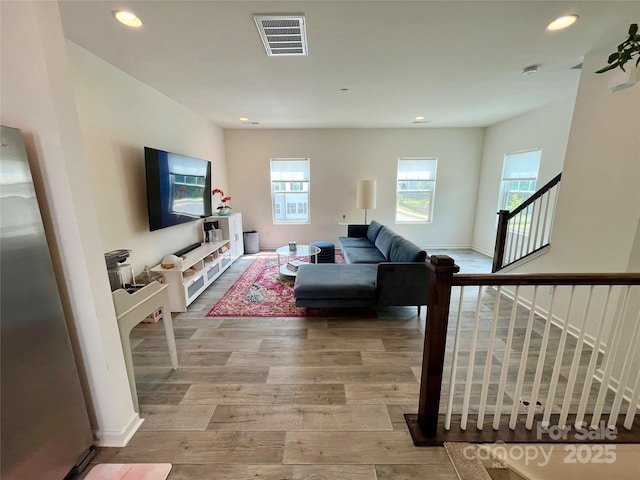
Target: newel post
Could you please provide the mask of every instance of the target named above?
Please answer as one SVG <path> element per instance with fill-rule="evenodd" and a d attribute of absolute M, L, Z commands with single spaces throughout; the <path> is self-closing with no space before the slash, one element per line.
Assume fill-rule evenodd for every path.
<path fill-rule="evenodd" d="M 493 273 L 500 269 L 503 265 L 506 242 L 506 238 L 508 229 L 509 211 L 507 210 L 501 210 L 497 213 L 499 217 L 496 235 L 496 241 L 494 249 L 492 272 Z"/>
<path fill-rule="evenodd" d="M 451 257 L 434 255 L 430 257 L 427 265 L 429 269 L 427 311 L 420 390 L 417 424 L 423 437 L 434 437 L 437 431 L 442 380 L 448 323 L 450 301 L 453 278 L 453 274 L 460 270 Z"/>

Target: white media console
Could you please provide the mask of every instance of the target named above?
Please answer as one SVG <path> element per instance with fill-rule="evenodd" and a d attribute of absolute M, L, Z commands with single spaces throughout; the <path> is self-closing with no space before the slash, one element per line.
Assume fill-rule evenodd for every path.
<path fill-rule="evenodd" d="M 240 212 L 227 216 L 216 216 L 208 217 L 205 221 L 216 221 L 223 234 L 224 240 L 217 242 L 203 243 L 183 256 L 183 261 L 181 266 L 168 269 L 160 265 L 154 266 L 151 270 L 162 274 L 168 287 L 170 308 L 172 312 L 185 312 L 190 304 L 228 268 L 231 264 L 244 253 L 242 229 L 242 218 Z"/>

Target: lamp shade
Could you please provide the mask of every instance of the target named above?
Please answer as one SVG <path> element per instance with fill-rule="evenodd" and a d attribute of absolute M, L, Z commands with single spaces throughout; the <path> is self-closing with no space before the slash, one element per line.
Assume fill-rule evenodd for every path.
<path fill-rule="evenodd" d="M 359 180 L 357 186 L 357 190 L 356 207 L 360 209 L 376 209 L 376 180 Z"/>

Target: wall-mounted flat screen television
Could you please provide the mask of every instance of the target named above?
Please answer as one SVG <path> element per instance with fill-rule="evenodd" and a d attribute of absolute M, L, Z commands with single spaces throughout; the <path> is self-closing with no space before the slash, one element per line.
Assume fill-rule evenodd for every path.
<path fill-rule="evenodd" d="M 145 162 L 149 227 L 152 231 L 200 219 L 211 215 L 211 163 L 205 160 L 194 158 L 148 147 L 144 147 Z"/>

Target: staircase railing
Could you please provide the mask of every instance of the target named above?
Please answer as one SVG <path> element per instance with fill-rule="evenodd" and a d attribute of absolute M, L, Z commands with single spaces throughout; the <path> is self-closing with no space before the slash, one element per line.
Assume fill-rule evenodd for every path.
<path fill-rule="evenodd" d="M 494 253 L 492 271 L 495 272 L 519 260 L 535 253 L 548 245 L 553 221 L 553 216 L 561 179 L 561 172 L 519 206 L 512 211 L 502 210 L 498 211 L 499 216 Z"/>
<path fill-rule="evenodd" d="M 458 268 L 449 256 L 431 256 L 429 263 L 429 291 L 418 414 L 405 416 L 416 445 L 437 445 L 447 441 L 484 442 L 574 442 L 589 441 L 640 442 L 640 425 L 636 413 L 640 400 L 640 292 L 640 273 L 598 274 L 457 274 Z"/>

